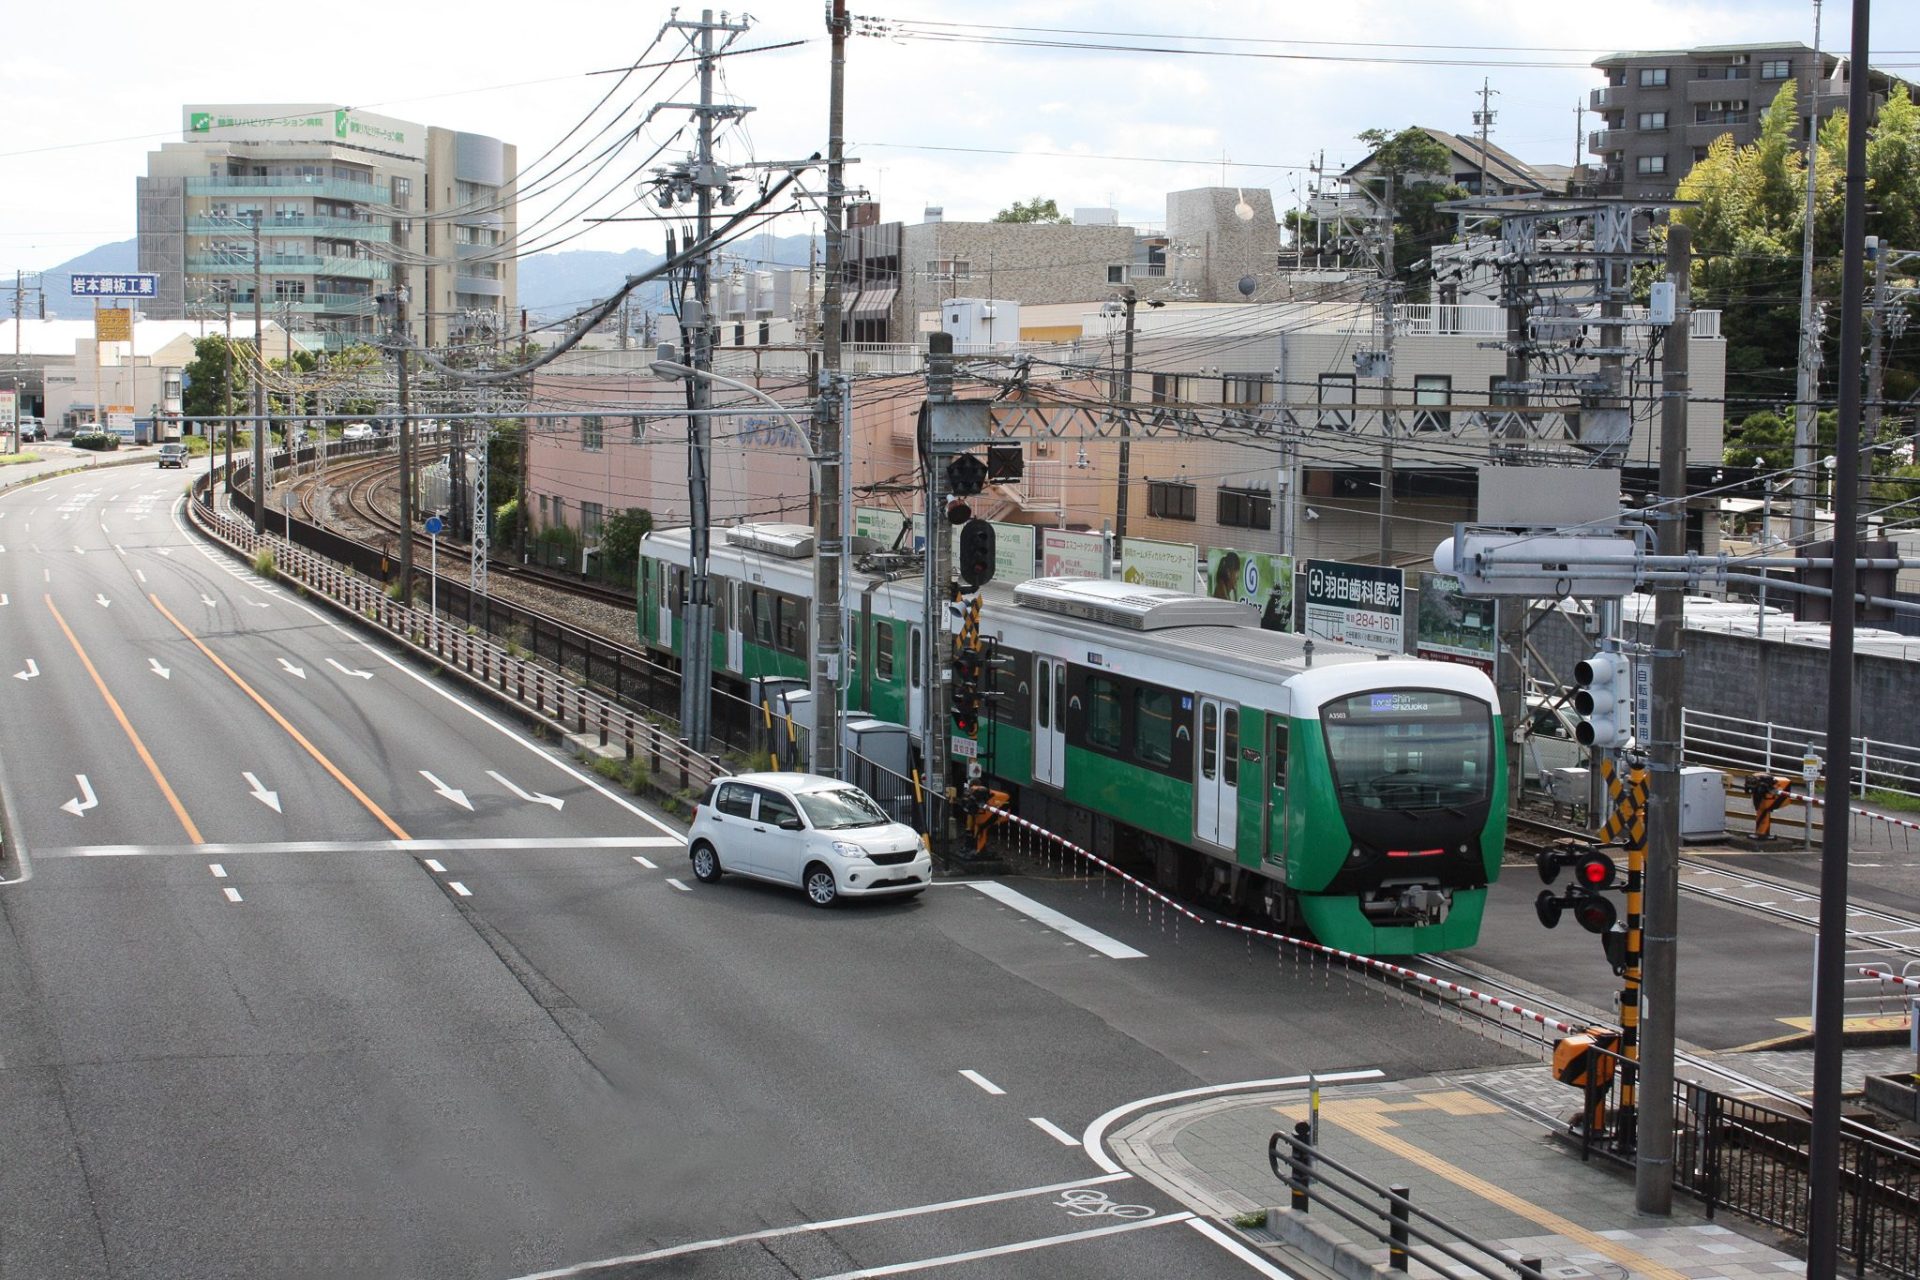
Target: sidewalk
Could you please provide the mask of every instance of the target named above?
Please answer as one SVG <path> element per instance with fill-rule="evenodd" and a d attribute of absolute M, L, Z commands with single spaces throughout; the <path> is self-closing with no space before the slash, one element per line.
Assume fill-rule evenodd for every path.
<path fill-rule="evenodd" d="M 1543 1063 L 1423 1079 L 1328 1086 L 1321 1093 L 1320 1150 L 1377 1184 L 1405 1184 L 1415 1205 L 1511 1258 L 1539 1258 L 1545 1275 L 1556 1279 L 1749 1280 L 1804 1274 L 1805 1264 L 1782 1247 L 1779 1235 L 1722 1210 L 1711 1223 L 1693 1198 L 1676 1192 L 1670 1218 L 1637 1213 L 1631 1172 L 1597 1160 L 1583 1164 L 1576 1149 L 1551 1135 L 1542 1117 L 1563 1120 L 1579 1110 L 1579 1093 L 1550 1079 Z M 1307 1092 L 1298 1090 L 1217 1098 L 1144 1116 L 1112 1137 L 1113 1152 L 1124 1166 L 1202 1212 L 1227 1220 L 1278 1206 L 1269 1228 L 1248 1230 L 1247 1238 L 1269 1250 L 1284 1270 L 1308 1266 L 1354 1280 L 1388 1273 L 1386 1247 L 1320 1205 L 1303 1218 L 1288 1208 L 1289 1192 L 1267 1165 L 1267 1139 L 1307 1118 Z M 1810 1076 L 1810 1054 L 1739 1055 L 1729 1067 L 1794 1088 Z M 1847 1052 L 1847 1088 L 1859 1089 L 1861 1076 L 1912 1062 L 1904 1048 Z M 1435 1255 L 1415 1241 L 1412 1276 L 1471 1277 L 1475 1274 L 1442 1257 L 1438 1269 L 1424 1260 Z"/>

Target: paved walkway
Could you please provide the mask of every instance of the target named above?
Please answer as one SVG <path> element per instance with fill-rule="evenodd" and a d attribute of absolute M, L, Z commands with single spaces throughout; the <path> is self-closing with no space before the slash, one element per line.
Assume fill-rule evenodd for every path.
<path fill-rule="evenodd" d="M 1710 1222 L 1698 1202 L 1676 1193 L 1670 1218 L 1646 1217 L 1635 1210 L 1632 1172 L 1598 1160 L 1583 1164 L 1576 1149 L 1553 1135 L 1579 1107 L 1578 1092 L 1552 1081 L 1544 1063 L 1423 1079 L 1330 1086 L 1321 1091 L 1320 1151 L 1377 1184 L 1406 1184 L 1414 1204 L 1513 1259 L 1537 1258 L 1550 1279 L 1749 1280 L 1804 1274 L 1805 1266 L 1774 1232 L 1724 1212 Z M 1303 1221 L 1267 1162 L 1267 1139 L 1308 1117 L 1307 1091 L 1297 1090 L 1217 1098 L 1144 1116 L 1112 1137 L 1113 1152 L 1125 1166 L 1205 1213 L 1227 1220 L 1279 1206 L 1268 1227 L 1246 1230 L 1283 1272 L 1364 1277 L 1387 1265 L 1387 1248 L 1318 1203 Z M 1811 1053 L 1772 1052 L 1728 1058 L 1728 1069 L 1801 1090 L 1811 1078 Z M 1864 1074 L 1913 1069 L 1906 1048 L 1847 1050 L 1846 1087 L 1856 1091 Z M 1475 1273 L 1415 1242 L 1412 1271 L 1415 1276 L 1473 1277 Z"/>

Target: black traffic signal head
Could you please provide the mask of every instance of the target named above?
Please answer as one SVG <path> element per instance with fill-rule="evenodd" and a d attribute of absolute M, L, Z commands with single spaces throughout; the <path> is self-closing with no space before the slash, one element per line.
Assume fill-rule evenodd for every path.
<path fill-rule="evenodd" d="M 1557 927 L 1562 913 L 1562 901 L 1549 889 L 1543 889 L 1536 898 L 1535 905 L 1536 913 L 1542 925 L 1550 929 Z"/>
<path fill-rule="evenodd" d="M 945 476 L 948 492 L 957 497 L 973 496 L 982 492 L 987 479 L 987 466 L 978 456 L 971 454 L 960 454 L 953 457 L 946 467 Z"/>
<path fill-rule="evenodd" d="M 1576 921 L 1587 932 L 1604 935 L 1615 926 L 1617 919 L 1617 909 L 1611 899 L 1595 895 L 1579 894 L 1573 897 L 1570 904 Z"/>
<path fill-rule="evenodd" d="M 1627 932 L 1624 926 L 1616 924 L 1601 935 L 1604 953 L 1615 975 L 1624 975 L 1627 963 Z"/>
<path fill-rule="evenodd" d="M 993 579 L 995 567 L 995 532 L 990 522 L 975 519 L 969 521 L 961 528 L 957 560 L 957 574 L 969 590 L 976 590 Z"/>
<path fill-rule="evenodd" d="M 1616 867 L 1610 856 L 1589 844 L 1566 839 L 1536 853 L 1536 864 L 1543 883 L 1553 884 L 1562 868 L 1571 868 L 1574 884 L 1578 889 L 1603 890 L 1615 887 Z"/>

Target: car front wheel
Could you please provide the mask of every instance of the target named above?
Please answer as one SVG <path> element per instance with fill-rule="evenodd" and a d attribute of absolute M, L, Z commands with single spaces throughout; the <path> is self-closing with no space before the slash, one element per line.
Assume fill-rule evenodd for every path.
<path fill-rule="evenodd" d="M 822 864 L 816 863 L 808 866 L 802 882 L 808 898 L 816 906 L 824 908 L 834 906 L 839 898 L 837 882 L 831 869 Z"/>
<path fill-rule="evenodd" d="M 704 883 L 714 883 L 722 877 L 722 870 L 716 853 L 710 845 L 703 843 L 695 846 L 691 853 L 692 868 L 696 879 Z"/>

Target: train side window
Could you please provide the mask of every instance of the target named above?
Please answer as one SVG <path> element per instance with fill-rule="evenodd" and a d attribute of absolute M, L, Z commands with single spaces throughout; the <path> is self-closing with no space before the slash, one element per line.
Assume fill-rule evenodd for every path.
<path fill-rule="evenodd" d="M 909 683 L 913 689 L 920 689 L 923 685 L 925 666 L 923 659 L 923 636 L 920 630 L 916 628 L 911 630 Z"/>
<path fill-rule="evenodd" d="M 1050 687 L 1046 682 L 1048 678 L 1047 668 L 1036 659 L 1035 670 L 1035 695 L 1037 699 L 1037 717 L 1036 722 L 1039 729 L 1046 730 L 1051 727 L 1051 717 L 1050 713 L 1053 701 Z"/>
<path fill-rule="evenodd" d="M 1274 787 L 1278 788 L 1286 786 L 1286 769 L 1289 731 L 1287 721 L 1275 716 L 1271 728 L 1271 745 L 1269 753 L 1271 782 Z"/>
<path fill-rule="evenodd" d="M 855 623 L 843 632 L 843 641 L 846 647 L 848 683 L 852 684 L 858 680 L 859 665 L 861 658 L 861 631 L 857 621 L 849 619 Z"/>
<path fill-rule="evenodd" d="M 883 620 L 876 620 L 874 630 L 874 670 L 877 678 L 890 681 L 894 674 L 894 628 L 891 622 Z"/>
<path fill-rule="evenodd" d="M 1238 787 L 1239 728 L 1240 714 L 1238 708 L 1228 707 L 1223 712 L 1223 783 L 1229 787 Z"/>
<path fill-rule="evenodd" d="M 1089 748 L 1109 752 L 1118 752 L 1122 745 L 1122 705 L 1115 682 L 1104 677 L 1088 676 L 1087 681 L 1087 702 L 1085 734 Z"/>
<path fill-rule="evenodd" d="M 1029 724 L 1033 715 L 1031 687 L 1025 673 L 1032 668 L 1029 655 L 1021 651 L 996 645 L 990 649 L 994 659 L 988 673 L 989 692 L 994 695 L 988 701 L 987 714 L 997 722 L 1025 729 Z"/>
<path fill-rule="evenodd" d="M 770 593 L 756 589 L 751 594 L 751 610 L 753 622 L 753 632 L 756 644 L 767 649 L 773 646 L 774 637 L 773 598 Z"/>
<path fill-rule="evenodd" d="M 806 625 L 803 602 L 792 597 L 776 596 L 778 607 L 779 631 L 779 649 L 790 654 L 803 655 L 807 654 Z"/>
<path fill-rule="evenodd" d="M 1217 709 L 1214 703 L 1208 702 L 1203 706 L 1201 740 L 1201 770 L 1203 778 L 1210 781 L 1215 777 L 1218 766 Z"/>
<path fill-rule="evenodd" d="M 1163 767 L 1173 762 L 1173 694 L 1169 691 L 1149 686 L 1138 686 L 1133 693 L 1135 757 L 1143 763 Z"/>

